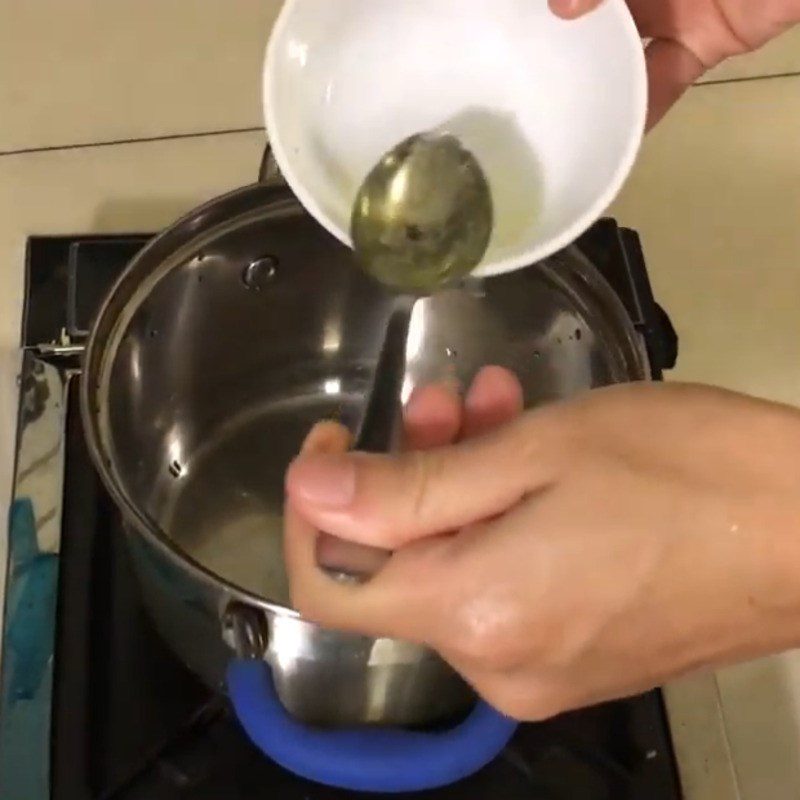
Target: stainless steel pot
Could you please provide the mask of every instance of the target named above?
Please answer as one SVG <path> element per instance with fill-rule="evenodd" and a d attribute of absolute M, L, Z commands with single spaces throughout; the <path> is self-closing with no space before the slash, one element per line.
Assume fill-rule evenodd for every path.
<path fill-rule="evenodd" d="M 126 519 L 130 547 L 148 607 L 162 635 L 180 657 L 210 685 L 220 685 L 234 648 L 267 660 L 281 701 L 291 714 L 307 723 L 408 725 L 443 719 L 469 705 L 473 695 L 459 677 L 433 653 L 412 643 L 327 632 L 291 611 L 281 552 L 283 473 L 312 423 L 333 416 L 357 428 L 395 299 L 352 266 L 350 253 L 313 222 L 285 188 L 275 183 L 245 187 L 196 210 L 159 236 L 134 260 L 102 306 L 89 342 L 82 387 L 82 407 L 90 450 L 105 484 Z M 411 314 L 403 391 L 450 374 L 466 383 L 485 364 L 503 364 L 520 375 L 528 407 L 596 387 L 646 377 L 645 351 L 614 292 L 576 249 L 569 251 L 526 270 L 417 301 Z"/>

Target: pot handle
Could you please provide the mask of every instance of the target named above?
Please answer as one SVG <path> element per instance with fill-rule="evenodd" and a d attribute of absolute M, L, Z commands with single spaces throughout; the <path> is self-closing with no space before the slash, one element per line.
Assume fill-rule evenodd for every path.
<path fill-rule="evenodd" d="M 291 717 L 281 704 L 274 686 L 268 665 L 263 660 L 238 658 L 230 663 L 227 674 L 228 691 L 238 718 L 249 738 L 264 754 L 287 770 L 307 780 L 350 791 L 381 793 L 400 793 L 430 790 L 452 784 L 470 776 L 494 760 L 510 741 L 518 725 L 480 700 L 465 722 L 445 732 L 421 732 L 397 729 L 363 727 L 359 728 L 323 729 L 308 727 Z"/>

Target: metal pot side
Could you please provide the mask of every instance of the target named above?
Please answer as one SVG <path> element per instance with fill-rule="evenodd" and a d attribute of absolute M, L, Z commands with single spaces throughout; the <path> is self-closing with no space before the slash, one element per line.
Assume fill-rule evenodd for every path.
<path fill-rule="evenodd" d="M 166 642 L 210 686 L 220 685 L 233 648 L 243 644 L 235 619 L 250 618 L 249 646 L 269 662 L 281 700 L 292 714 L 307 723 L 408 725 L 434 722 L 461 712 L 474 698 L 469 687 L 435 653 L 414 644 L 327 631 L 302 619 L 291 608 L 281 552 L 283 475 L 309 427 L 320 418 L 337 418 L 356 430 L 395 299 L 354 267 L 350 252 L 315 224 L 283 186 L 253 185 L 224 196 L 191 213 L 151 242 L 133 261 L 100 310 L 87 349 L 80 395 L 89 449 L 105 485 L 125 517 L 130 548 L 148 608 Z M 519 374 L 529 407 L 609 384 L 643 379 L 647 373 L 643 347 L 616 295 L 580 252 L 569 250 L 542 264 L 488 281 L 471 283 L 415 303 L 409 330 L 404 395 L 420 384 L 450 376 L 465 384 L 484 364 L 503 364 Z"/>

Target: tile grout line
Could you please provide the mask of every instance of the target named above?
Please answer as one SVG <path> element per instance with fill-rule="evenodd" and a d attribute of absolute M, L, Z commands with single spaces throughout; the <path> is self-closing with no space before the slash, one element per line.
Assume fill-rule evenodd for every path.
<path fill-rule="evenodd" d="M 787 78 L 793 78 L 800 77 L 800 71 L 787 72 L 753 76 L 744 76 L 736 78 L 720 79 L 716 80 L 700 81 L 693 86 L 696 88 L 711 86 L 717 86 L 731 84 L 756 82 L 759 81 L 766 81 Z"/>
<path fill-rule="evenodd" d="M 46 146 L 0 151 L 0 157 L 51 152 L 77 150 L 107 147 L 130 144 L 150 143 L 226 135 L 237 135 L 251 133 L 264 132 L 265 128 L 261 126 L 246 127 L 187 133 L 180 133 L 149 137 L 131 138 L 93 142 L 78 143 Z M 782 73 L 703 81 L 696 83 L 693 88 L 711 87 L 716 86 L 800 77 L 800 70 Z"/>
<path fill-rule="evenodd" d="M 154 137 L 130 138 L 114 140 L 46 146 L 0 151 L 0 157 L 59 151 L 65 151 L 107 147 L 130 144 L 149 143 L 225 135 L 237 135 L 251 133 L 264 132 L 265 128 L 261 126 L 248 127 L 185 133 L 168 134 Z"/>

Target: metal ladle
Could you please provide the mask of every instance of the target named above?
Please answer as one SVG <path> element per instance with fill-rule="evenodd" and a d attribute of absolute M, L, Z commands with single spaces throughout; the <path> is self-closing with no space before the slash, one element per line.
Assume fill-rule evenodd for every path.
<path fill-rule="evenodd" d="M 428 294 L 464 277 L 476 268 L 484 257 L 493 229 L 493 204 L 488 182 L 477 160 L 455 136 L 444 134 L 418 134 L 403 141 L 383 157 L 367 176 L 356 197 L 351 218 L 351 233 L 356 256 L 363 269 L 381 283 L 397 291 L 418 295 Z"/>
<path fill-rule="evenodd" d="M 363 269 L 378 281 L 398 292 L 386 331 L 366 409 L 354 446 L 359 451 L 378 453 L 393 450 L 402 434 L 402 406 L 400 397 L 406 364 L 406 341 L 415 300 L 465 277 L 477 267 L 486 253 L 493 227 L 493 205 L 489 184 L 476 158 L 453 135 L 419 134 L 406 139 L 384 156 L 367 176 L 356 197 L 351 220 L 351 232 L 356 258 Z M 382 550 L 363 547 L 363 560 L 379 567 L 387 555 Z M 336 571 L 328 571 L 339 580 L 361 581 L 369 576 L 362 573 Z"/>

